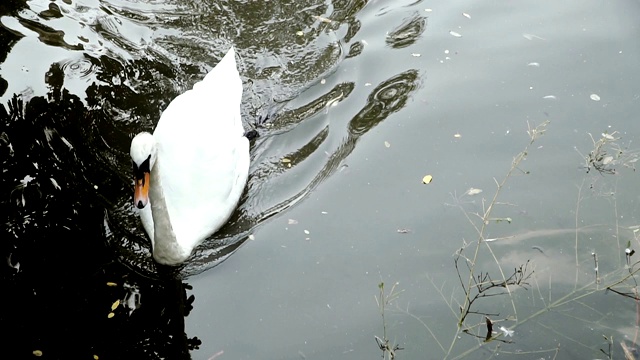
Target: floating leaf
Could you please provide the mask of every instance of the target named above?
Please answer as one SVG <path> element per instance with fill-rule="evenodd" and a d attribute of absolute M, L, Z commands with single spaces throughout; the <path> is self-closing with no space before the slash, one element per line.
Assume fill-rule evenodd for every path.
<path fill-rule="evenodd" d="M 40 350 L 35 350 L 32 352 L 34 356 L 39 357 L 43 355 L 42 351 Z"/>
<path fill-rule="evenodd" d="M 107 317 L 110 318 L 112 318 L 116 315 L 112 312 L 110 312 Z"/>
<path fill-rule="evenodd" d="M 119 306 L 120 302 L 120 300 L 116 300 L 111 306 L 111 310 L 113 311 L 114 310 Z"/>
<path fill-rule="evenodd" d="M 432 175 L 425 175 L 422 180 L 423 182 L 423 184 L 427 184 L 431 183 L 433 179 Z"/>
<path fill-rule="evenodd" d="M 109 286 L 113 287 L 117 286 L 117 283 L 113 282 L 107 282 L 106 285 Z"/>

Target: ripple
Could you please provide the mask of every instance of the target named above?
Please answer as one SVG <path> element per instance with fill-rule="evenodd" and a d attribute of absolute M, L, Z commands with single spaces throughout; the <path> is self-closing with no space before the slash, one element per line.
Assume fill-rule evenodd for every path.
<path fill-rule="evenodd" d="M 86 79 L 93 76 L 96 72 L 96 67 L 89 59 L 85 58 L 81 58 L 79 59 L 70 59 L 59 63 L 60 67 L 64 73 L 66 78 L 81 79 Z"/>
<path fill-rule="evenodd" d="M 368 131 L 385 119 L 391 114 L 399 110 L 404 107 L 410 96 L 419 86 L 419 75 L 417 70 L 411 69 L 396 75 L 378 85 L 371 93 L 364 108 L 356 115 L 349 125 L 349 129 L 350 133 L 360 135 Z"/>
<path fill-rule="evenodd" d="M 397 49 L 406 47 L 416 42 L 425 31 L 427 22 L 425 17 L 416 12 L 388 34 L 386 41 L 387 44 L 393 48 Z"/>

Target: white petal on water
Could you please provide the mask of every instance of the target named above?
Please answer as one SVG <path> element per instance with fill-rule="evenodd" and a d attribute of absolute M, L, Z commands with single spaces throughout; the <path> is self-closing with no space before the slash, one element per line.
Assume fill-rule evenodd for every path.
<path fill-rule="evenodd" d="M 540 67 L 540 64 L 537 62 L 531 62 L 527 64 L 527 66 L 538 67 Z"/>
<path fill-rule="evenodd" d="M 419 57 L 422 55 L 419 53 L 412 53 L 411 55 L 414 57 Z"/>
<path fill-rule="evenodd" d="M 612 162 L 613 161 L 613 157 L 611 156 L 606 156 L 602 161 L 603 165 L 606 165 Z"/>
<path fill-rule="evenodd" d="M 598 95 L 594 93 L 595 94 L 591 94 L 590 97 L 590 99 L 594 101 L 600 101 L 600 99 L 599 95 Z"/>
<path fill-rule="evenodd" d="M 463 12 L 462 15 L 467 18 L 469 19 L 472 17 L 467 13 Z"/>
<path fill-rule="evenodd" d="M 462 37 L 462 35 L 454 31 L 451 31 L 449 32 L 450 34 L 451 35 L 455 37 Z"/>
<path fill-rule="evenodd" d="M 556 100 L 556 96 L 552 95 L 546 95 L 548 96 L 544 96 L 543 99 L 547 99 Z"/>

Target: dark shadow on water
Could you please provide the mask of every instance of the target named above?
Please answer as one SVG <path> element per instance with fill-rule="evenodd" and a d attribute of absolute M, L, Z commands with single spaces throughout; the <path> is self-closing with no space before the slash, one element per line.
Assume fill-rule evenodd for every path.
<path fill-rule="evenodd" d="M 0 314 L 0 322 L 7 330 L 3 336 L 3 358 L 12 359 L 32 358 L 35 353 L 49 359 L 102 358 L 186 359 L 190 357 L 189 350 L 197 347 L 199 339 L 187 337 L 184 331 L 184 321 L 193 305 L 194 295 L 187 297 L 189 285 L 176 278 L 173 269 L 156 269 L 155 279 L 143 276 L 114 260 L 116 251 L 107 240 L 108 231 L 104 224 L 105 214 L 114 204 L 109 200 L 128 195 L 129 180 L 115 171 L 122 155 L 106 146 L 103 135 L 109 126 L 99 111 L 88 110 L 78 98 L 61 88 L 62 73 L 54 64 L 46 77 L 51 90 L 46 98 L 34 97 L 26 101 L 15 95 L 6 106 L 0 104 L 0 156 L 3 172 L 0 182 L 3 196 L 0 200 L 2 265 L 0 269 L 4 302 Z"/>

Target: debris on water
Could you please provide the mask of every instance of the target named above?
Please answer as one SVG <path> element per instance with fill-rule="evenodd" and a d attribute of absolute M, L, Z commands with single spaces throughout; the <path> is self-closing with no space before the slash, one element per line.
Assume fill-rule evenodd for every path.
<path fill-rule="evenodd" d="M 303 36 L 304 34 L 304 32 L 302 31 L 297 31 L 296 34 L 298 36 Z"/>
<path fill-rule="evenodd" d="M 537 250 L 541 253 L 544 254 L 545 254 L 544 249 L 540 246 L 534 245 L 533 247 L 532 245 L 532 249 Z"/>
<path fill-rule="evenodd" d="M 454 133 L 454 138 L 461 138 L 461 134 L 457 133 L 455 135 Z"/>
<path fill-rule="evenodd" d="M 304 233 L 308 235 L 311 233 L 309 231 L 305 229 L 304 232 Z"/>
<path fill-rule="evenodd" d="M 540 64 L 537 62 L 531 62 L 527 64 L 527 66 L 538 67 L 540 67 Z"/>
<path fill-rule="evenodd" d="M 402 228 L 398 229 L 397 228 L 397 233 L 404 234 L 410 233 L 411 231 L 410 229 Z"/>
<path fill-rule="evenodd" d="M 419 57 L 422 55 L 418 53 L 412 53 L 411 55 L 414 57 Z"/>
<path fill-rule="evenodd" d="M 33 355 L 37 357 L 41 357 L 43 354 L 44 353 L 40 350 L 34 350 L 32 353 Z"/>
<path fill-rule="evenodd" d="M 595 94 L 591 94 L 590 96 L 590 99 L 594 101 L 600 101 L 600 96 L 594 93 Z"/>
<path fill-rule="evenodd" d="M 60 190 L 61 190 L 61 188 L 58 184 L 56 180 L 54 178 L 50 178 L 50 180 L 53 185 L 55 189 Z"/>
<path fill-rule="evenodd" d="M 505 336 L 512 337 L 514 333 L 514 331 L 508 329 L 503 326 L 502 325 L 499 329 L 503 334 Z"/>
<path fill-rule="evenodd" d="M 547 95 L 542 98 L 545 99 L 555 100 L 557 99 L 556 96 L 552 95 Z"/>
<path fill-rule="evenodd" d="M 448 32 L 451 33 L 449 34 L 455 37 L 462 37 L 462 35 L 460 33 L 453 31 Z"/>
<path fill-rule="evenodd" d="M 423 182 L 423 184 L 428 184 L 432 182 L 433 178 L 433 176 L 431 175 L 425 175 L 422 180 Z"/>
<path fill-rule="evenodd" d="M 326 211 L 321 211 L 321 214 L 325 215 L 329 213 Z"/>
<path fill-rule="evenodd" d="M 252 234 L 251 233 L 248 237 L 248 239 L 253 241 L 254 239 L 255 241 L 255 236 Z"/>
<path fill-rule="evenodd" d="M 288 219 L 288 224 L 290 225 L 294 224 L 298 224 L 298 221 L 294 219 Z"/>
<path fill-rule="evenodd" d="M 472 17 L 467 13 L 463 12 L 462 15 L 467 18 L 469 19 Z"/>
<path fill-rule="evenodd" d="M 107 317 L 109 318 L 113 318 L 115 315 L 115 313 L 111 312 L 110 312 Z"/>
<path fill-rule="evenodd" d="M 613 156 L 606 156 L 602 161 L 603 165 L 606 165 L 612 162 L 613 160 Z"/>
<path fill-rule="evenodd" d="M 321 16 L 313 15 L 315 16 L 311 16 L 317 20 L 322 21 L 320 22 L 330 23 L 333 21 L 329 19 Z"/>
<path fill-rule="evenodd" d="M 469 188 L 466 192 L 467 195 L 471 195 L 471 196 L 479 194 L 483 192 L 483 191 L 484 190 L 475 188 L 471 187 L 473 188 Z"/>
<path fill-rule="evenodd" d="M 113 287 L 117 286 L 117 283 L 113 282 L 107 282 L 106 285 L 109 286 Z"/>
<path fill-rule="evenodd" d="M 384 144 L 386 148 L 388 148 L 392 145 L 387 141 L 385 141 Z"/>
<path fill-rule="evenodd" d="M 546 39 L 536 35 L 525 33 L 524 32 L 523 37 L 524 37 L 528 40 L 535 40 L 533 39 L 542 40 L 546 40 Z"/>
<path fill-rule="evenodd" d="M 425 12 L 431 12 L 434 11 L 430 8 L 427 8 L 426 7 Z"/>
<path fill-rule="evenodd" d="M 116 300 L 111 306 L 111 310 L 114 311 L 120 304 L 120 300 Z"/>

